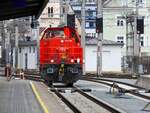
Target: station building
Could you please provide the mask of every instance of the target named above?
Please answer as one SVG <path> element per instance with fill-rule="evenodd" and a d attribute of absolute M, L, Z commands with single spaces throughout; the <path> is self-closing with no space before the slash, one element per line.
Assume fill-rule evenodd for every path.
<path fill-rule="evenodd" d="M 103 27 L 104 25 L 103 32 L 103 39 L 123 43 L 124 45 L 121 50 L 122 68 L 123 66 L 122 70 L 124 70 L 128 72 L 130 72 L 130 64 L 133 62 L 127 60 L 128 54 L 127 48 L 130 48 L 130 42 L 128 41 L 127 40 L 127 33 L 129 33 L 129 31 L 127 31 L 127 26 L 126 19 L 125 17 L 133 15 L 136 13 L 136 6 L 138 9 L 138 16 L 143 19 L 144 23 L 143 30 L 145 31 L 139 37 L 138 41 L 139 39 L 140 50 L 139 48 L 140 54 L 140 59 L 143 70 L 147 70 L 144 72 L 150 72 L 148 71 L 150 67 L 150 41 L 150 15 L 149 17 L 150 11 L 149 9 L 150 5 L 150 1 L 148 0 L 104 0 L 103 7 Z M 86 10 L 86 36 L 91 37 L 97 37 L 97 35 L 95 32 L 95 23 L 97 7 L 97 3 L 95 2 L 98 0 L 86 0 L 85 8 Z M 80 0 L 72 0 L 71 5 L 73 8 L 75 13 L 80 20 L 81 18 L 81 4 Z M 132 34 L 134 31 L 131 30 Z M 131 48 L 133 48 L 133 44 L 132 46 Z M 131 53 L 134 54 L 134 52 Z"/>

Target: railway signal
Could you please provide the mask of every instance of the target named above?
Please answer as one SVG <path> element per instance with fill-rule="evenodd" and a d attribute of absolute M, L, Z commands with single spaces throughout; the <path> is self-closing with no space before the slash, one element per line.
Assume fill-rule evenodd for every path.
<path fill-rule="evenodd" d="M 100 18 L 96 18 L 96 33 L 103 33 L 103 18 L 102 17 Z"/>
<path fill-rule="evenodd" d="M 139 18 L 138 16 L 137 21 L 137 34 L 144 34 L 144 19 L 143 18 Z"/>
<path fill-rule="evenodd" d="M 75 28 L 75 14 L 67 14 L 67 26 L 74 28 Z"/>

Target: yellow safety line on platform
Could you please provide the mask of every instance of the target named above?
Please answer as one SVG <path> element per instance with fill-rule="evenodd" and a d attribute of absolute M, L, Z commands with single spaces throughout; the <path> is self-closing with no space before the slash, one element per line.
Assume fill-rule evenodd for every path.
<path fill-rule="evenodd" d="M 30 82 L 32 89 L 37 99 L 44 111 L 44 113 L 50 113 L 47 108 L 43 101 L 42 100 L 39 94 L 36 89 L 34 84 L 31 82 Z"/>

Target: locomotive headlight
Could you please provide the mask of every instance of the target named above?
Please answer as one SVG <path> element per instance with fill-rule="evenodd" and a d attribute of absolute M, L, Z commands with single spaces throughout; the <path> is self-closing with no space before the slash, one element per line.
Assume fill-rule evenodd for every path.
<path fill-rule="evenodd" d="M 51 59 L 51 63 L 54 63 L 54 61 L 55 60 Z"/>
<path fill-rule="evenodd" d="M 65 40 L 61 40 L 61 43 L 65 42 L 63 41 Z"/>
<path fill-rule="evenodd" d="M 80 58 L 77 58 L 77 63 L 80 63 Z"/>
<path fill-rule="evenodd" d="M 74 61 L 74 59 L 71 59 L 71 63 L 75 62 Z"/>

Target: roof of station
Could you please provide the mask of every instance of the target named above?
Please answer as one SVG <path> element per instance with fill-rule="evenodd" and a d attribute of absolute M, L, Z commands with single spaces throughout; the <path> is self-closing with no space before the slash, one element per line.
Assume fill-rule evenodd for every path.
<path fill-rule="evenodd" d="M 37 17 L 35 18 L 38 18 L 46 5 L 49 0 L 1 0 L 0 3 L 0 20 L 5 20 L 17 18 L 22 17 L 34 15 Z"/>
<path fill-rule="evenodd" d="M 105 45 L 110 45 L 121 46 L 125 45 L 122 43 L 109 40 L 103 40 L 102 44 Z M 86 45 L 97 45 L 98 41 L 98 39 L 96 38 L 90 38 L 86 37 Z"/>

